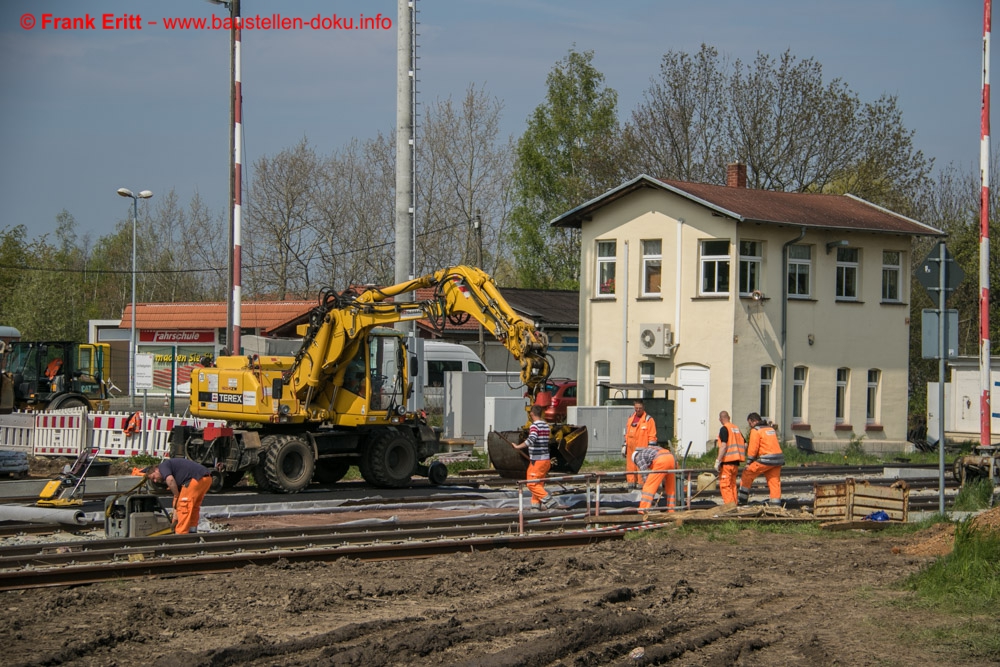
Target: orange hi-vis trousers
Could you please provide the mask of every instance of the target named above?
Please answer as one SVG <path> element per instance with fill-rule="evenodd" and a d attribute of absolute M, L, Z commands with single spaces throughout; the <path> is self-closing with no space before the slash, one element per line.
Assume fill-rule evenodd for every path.
<path fill-rule="evenodd" d="M 675 497 L 675 474 L 668 472 L 676 468 L 674 456 L 669 450 L 665 450 L 653 459 L 650 471 L 646 476 L 642 489 L 639 507 L 640 511 L 647 509 L 651 507 L 656 494 L 661 486 L 663 486 L 669 512 L 675 511 L 676 504 Z"/>
<path fill-rule="evenodd" d="M 745 467 L 741 477 L 739 492 L 740 502 L 745 503 L 748 501 L 751 487 L 755 479 L 762 475 L 765 477 L 769 491 L 769 496 L 772 501 L 780 501 L 781 495 L 781 466 L 767 465 L 754 461 Z"/>
<path fill-rule="evenodd" d="M 723 503 L 728 504 L 733 504 L 737 503 L 739 462 L 735 461 L 731 463 L 722 463 L 720 467 L 718 484 Z"/>
<path fill-rule="evenodd" d="M 551 467 L 551 459 L 530 461 L 527 471 L 526 479 L 531 480 L 544 480 L 548 473 Z M 549 493 L 545 490 L 543 482 L 527 483 L 527 486 L 532 495 L 531 504 L 536 507 L 542 505 L 548 497 Z"/>
<path fill-rule="evenodd" d="M 207 475 L 199 480 L 193 480 L 180 489 L 180 493 L 175 500 L 174 508 L 176 512 L 177 522 L 175 530 L 176 534 L 188 534 L 192 527 L 197 528 L 200 518 L 200 506 L 212 483 L 212 475 Z"/>

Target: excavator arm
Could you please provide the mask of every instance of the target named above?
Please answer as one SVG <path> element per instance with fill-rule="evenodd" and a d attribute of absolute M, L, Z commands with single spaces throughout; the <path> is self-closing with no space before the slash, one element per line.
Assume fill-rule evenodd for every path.
<path fill-rule="evenodd" d="M 521 379 L 533 396 L 551 374 L 551 361 L 547 355 L 548 337 L 515 313 L 500 293 L 491 277 L 479 269 L 466 266 L 456 266 L 392 286 L 368 289 L 358 295 L 325 293 L 306 326 L 302 324 L 303 344 L 286 376 L 291 389 L 299 400 L 308 404 L 312 396 L 323 388 L 342 365 L 352 359 L 368 332 L 376 326 L 390 326 L 398 322 L 427 319 L 444 326 L 446 319 L 456 325 L 472 317 L 507 348 L 520 365 Z M 388 300 L 427 287 L 434 287 L 433 297 L 423 302 Z"/>

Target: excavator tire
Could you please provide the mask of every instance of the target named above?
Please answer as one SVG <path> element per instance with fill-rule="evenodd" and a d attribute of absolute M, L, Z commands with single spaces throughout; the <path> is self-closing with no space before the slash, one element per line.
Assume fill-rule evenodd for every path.
<path fill-rule="evenodd" d="M 400 488 L 408 485 L 417 467 L 416 447 L 414 441 L 404 433 L 396 430 L 388 430 L 373 436 L 362 455 L 360 468 L 362 476 L 368 483 L 381 488 Z"/>
<path fill-rule="evenodd" d="M 275 435 L 270 435 L 261 439 L 261 447 L 258 460 L 253 469 L 253 473 L 256 486 L 259 492 L 265 493 L 279 491 L 270 482 L 267 475 L 266 466 L 269 451 L 273 447 L 277 446 L 279 437 Z"/>
<path fill-rule="evenodd" d="M 312 449 L 303 438 L 292 435 L 282 435 L 276 437 L 274 444 L 268 448 L 264 456 L 264 471 L 269 485 L 274 490 L 286 493 L 296 493 L 307 487 L 312 479 L 315 461 L 313 455 Z"/>
<path fill-rule="evenodd" d="M 318 483 L 326 485 L 331 485 L 341 480 L 348 472 L 351 464 L 348 460 L 334 458 L 332 459 L 321 459 L 316 462 L 314 478 Z"/>
<path fill-rule="evenodd" d="M 89 408 L 90 407 L 87 401 L 79 397 L 73 396 L 65 396 L 61 397 L 57 397 L 47 408 L 51 410 L 58 409 L 63 409 L 83 407 Z"/>

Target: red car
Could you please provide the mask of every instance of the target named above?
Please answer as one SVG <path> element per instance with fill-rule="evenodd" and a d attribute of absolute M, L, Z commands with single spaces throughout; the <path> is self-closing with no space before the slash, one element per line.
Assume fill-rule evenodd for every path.
<path fill-rule="evenodd" d="M 577 394 L 577 382 L 569 379 L 550 379 L 544 390 L 551 393 L 551 403 L 545 408 L 544 417 L 547 422 L 564 423 L 567 419 L 567 406 L 576 406 Z"/>

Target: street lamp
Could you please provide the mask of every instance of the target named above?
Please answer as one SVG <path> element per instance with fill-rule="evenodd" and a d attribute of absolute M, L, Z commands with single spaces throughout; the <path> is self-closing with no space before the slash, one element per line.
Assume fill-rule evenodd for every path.
<path fill-rule="evenodd" d="M 148 199 L 154 195 L 151 191 L 145 190 L 135 194 L 126 188 L 121 188 L 116 191 L 121 197 L 133 198 L 132 241 L 131 297 L 130 357 L 129 362 L 129 394 L 131 403 L 134 408 L 135 384 L 135 378 L 136 336 L 136 239 L 137 217 L 137 203 L 139 198 Z"/>

